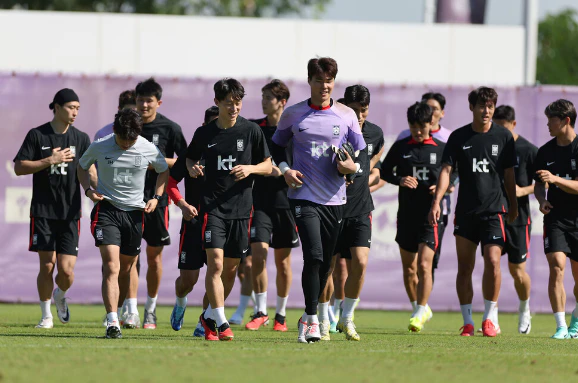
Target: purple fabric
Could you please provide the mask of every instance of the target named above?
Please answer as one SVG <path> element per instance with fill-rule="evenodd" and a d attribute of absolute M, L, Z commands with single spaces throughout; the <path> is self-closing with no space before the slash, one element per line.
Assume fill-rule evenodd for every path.
<path fill-rule="evenodd" d="M 82 101 L 76 126 L 91 136 L 99 129 L 110 122 L 116 113 L 118 94 L 134 86 L 141 78 L 0 75 L 0 114 L 2 118 L 2 139 L 0 143 L 0 155 L 5 165 L 0 177 L 0 241 L 4 249 L 0 257 L 0 301 L 19 302 L 37 302 L 36 279 L 38 268 L 38 255 L 27 251 L 29 239 L 29 212 L 31 176 L 16 177 L 13 172 L 12 159 L 29 129 L 51 120 L 52 114 L 47 106 L 56 91 L 65 87 L 74 88 Z M 397 205 L 397 188 L 387 185 L 373 196 L 376 208 L 373 215 L 373 238 L 365 284 L 361 297 L 360 308 L 411 309 L 403 287 L 398 247 L 394 241 Z M 443 125 L 452 131 L 472 121 L 466 96 L 472 88 L 459 87 L 397 86 L 366 84 L 373 94 L 369 119 L 383 128 L 388 149 L 401 131 L 407 129 L 406 109 L 427 91 L 442 92 L 447 100 Z M 509 104 L 517 110 L 517 132 L 539 147 L 550 139 L 543 110 L 550 101 L 560 98 L 578 101 L 578 88 L 547 87 L 523 88 L 498 88 L 499 104 Z M 192 79 L 158 78 L 164 89 L 161 110 L 163 114 L 180 124 L 187 139 L 191 139 L 194 131 L 202 122 L 205 109 L 213 104 L 213 79 Z M 72 303 L 101 303 L 101 260 L 89 230 L 90 203 L 84 201 L 80 247 L 74 284 L 68 294 Z M 434 311 L 460 309 L 455 289 L 456 259 L 452 224 L 447 228 L 430 304 Z M 547 293 L 548 267 L 542 247 L 540 230 L 538 226 L 532 237 L 531 252 L 527 267 L 532 279 L 532 311 L 551 312 Z M 171 209 L 170 231 L 173 243 L 164 250 L 164 273 L 159 295 L 159 303 L 174 303 L 174 280 L 179 274 L 177 267 L 180 217 Z M 242 114 L 246 117 L 261 117 L 261 88 L 267 80 L 241 80 L 247 93 Z M 507 258 L 502 257 L 503 284 L 499 302 L 501 311 L 517 311 L 518 301 L 507 266 Z M 300 249 L 295 249 L 292 258 L 294 279 L 289 298 L 289 306 L 304 307 L 300 281 L 302 262 Z M 479 256 L 474 274 L 474 308 L 482 311 L 481 281 L 483 262 Z M 310 97 L 307 82 L 287 82 L 292 94 L 290 104 Z M 269 262 L 269 305 L 274 308 L 276 292 L 274 282 L 275 269 L 274 262 Z M 200 304 L 204 290 L 204 269 L 199 282 L 189 297 L 190 304 Z M 570 311 L 574 308 L 571 271 L 567 268 L 565 280 Z M 239 286 L 237 282 L 226 305 L 231 306 L 238 304 Z M 143 303 L 146 296 L 146 280 L 140 279 L 139 302 Z M 348 83 L 338 83 L 333 98 L 341 97 Z M 537 227 L 542 220 L 534 204 L 531 215 Z M 146 260 L 142 261 L 141 276 L 146 274 Z"/>
<path fill-rule="evenodd" d="M 441 128 L 436 131 L 431 133 L 431 134 L 434 138 L 438 139 L 443 142 L 447 142 L 447 141 L 449 137 L 452 132 L 453 131 L 442 126 L 439 127 Z M 396 140 L 400 140 L 404 138 L 409 137 L 411 134 L 409 129 L 407 129 L 403 131 L 398 135 Z"/>
<path fill-rule="evenodd" d="M 113 133 L 113 123 L 111 123 L 98 130 L 94 136 L 93 142 L 94 141 L 96 141 Z"/>

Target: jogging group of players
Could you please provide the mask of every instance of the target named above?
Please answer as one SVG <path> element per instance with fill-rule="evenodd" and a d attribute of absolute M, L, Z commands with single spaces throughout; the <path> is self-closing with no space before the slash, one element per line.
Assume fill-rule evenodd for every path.
<path fill-rule="evenodd" d="M 33 174 L 29 250 L 39 254 L 40 266 L 37 281 L 42 317 L 37 328 L 52 328 L 51 297 L 63 324 L 71 320 L 66 295 L 73 282 L 80 232 L 81 194 L 94 201 L 90 229 L 102 258 L 102 287 L 107 338 L 121 338 L 121 328 L 141 327 L 136 298 L 142 238 L 146 239 L 147 295 L 142 328 L 156 329 L 156 303 L 162 272 L 162 248 L 170 244 L 168 206 L 171 200 L 182 212 L 178 258 L 179 277 L 175 281 L 176 300 L 170 319 L 173 330 L 182 329 L 188 295 L 198 281 L 200 270 L 206 265 L 204 305 L 194 335 L 210 340 L 233 340 L 230 324 L 242 325 L 248 302 L 254 301 L 254 312 L 245 328 L 256 331 L 270 322 L 267 306 L 268 278 L 266 264 L 269 247 L 274 249 L 277 295 L 273 331 L 287 331 L 286 306 L 292 280 L 290 255 L 293 248 L 302 247 L 303 269 L 301 278 L 305 310 L 297 322 L 299 343 L 330 340 L 330 333 L 343 332 L 347 340 L 361 340 L 354 324 L 354 312 L 362 289 L 371 243 L 373 201 L 370 193 L 387 183 L 399 186 L 397 233 L 406 291 L 413 310 L 407 329 L 420 333 L 433 314 L 427 303 L 432 290 L 444 230 L 449 220 L 452 192 L 459 182 L 454 224 L 458 265 L 456 287 L 463 317 L 462 336 L 474 336 L 472 274 L 479 243 L 484 261 L 482 286 L 485 308 L 480 332 L 492 338 L 500 333 L 497 305 L 501 282 L 500 258 L 506 252 L 519 301 L 519 333 L 530 334 L 530 280 L 525 267 L 529 254 L 531 223 L 529 195 L 534 194 L 544 215 L 544 249 L 550 268 L 548 292 L 556 321 L 555 339 L 578 337 L 578 311 L 574 310 L 569 327 L 565 318 L 564 268 L 569 257 L 574 279 L 578 281 L 578 142 L 575 131 L 576 109 L 570 101 L 560 99 L 546 106 L 547 125 L 552 139 L 539 149 L 515 132 L 515 112 L 511 106 L 497 106 L 498 95 L 492 88 L 480 87 L 467 96 L 473 122 L 452 132 L 441 126 L 446 100 L 440 93 L 427 93 L 407 110 L 408 130 L 403 131 L 385 155 L 383 129 L 368 121 L 370 91 L 363 85 L 348 86 L 342 99 L 331 98 L 338 69 L 335 59 L 326 57 L 310 59 L 307 66 L 311 97 L 287 108 L 290 91 L 280 79 L 269 82 L 262 89 L 263 118 L 251 121 L 240 116 L 245 90 L 239 81 L 228 77 L 214 84 L 214 101 L 188 147 L 180 126 L 156 111 L 162 103 L 162 87 L 152 78 L 121 94 L 114 122 L 100 130 L 93 140 L 72 125 L 80 110 L 79 98 L 72 89 L 59 90 L 50 106 L 55 117 L 49 122 L 29 131 L 14 160 L 16 175 Z M 242 282 L 240 305 L 228 321 L 223 308 L 238 275 Z M 184 180 L 184 197 L 177 185 Z"/>

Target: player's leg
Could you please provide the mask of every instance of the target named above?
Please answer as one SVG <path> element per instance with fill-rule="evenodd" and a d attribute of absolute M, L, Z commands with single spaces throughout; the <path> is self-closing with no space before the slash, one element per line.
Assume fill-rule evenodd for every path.
<path fill-rule="evenodd" d="M 210 305 L 201 317 L 205 331 L 205 340 L 218 340 L 217 333 L 217 319 L 220 324 L 226 322 L 226 317 L 224 320 L 224 288 L 221 276 L 223 269 L 224 252 L 222 248 L 206 248 L 207 258 L 207 272 L 205 278 L 205 282 L 206 294 Z"/>
<path fill-rule="evenodd" d="M 283 332 L 287 331 L 286 316 L 286 308 L 292 280 L 291 257 L 291 248 L 276 248 L 274 251 L 274 255 L 277 273 L 276 274 L 276 287 L 277 291 L 276 308 L 274 330 Z"/>
<path fill-rule="evenodd" d="M 449 220 L 448 215 L 442 215 L 442 221 L 443 225 L 438 223 L 438 246 L 436 250 L 432 264 L 432 284 L 435 283 L 435 271 L 438 267 L 441 254 L 443 240 L 444 234 L 448 224 Z M 448 198 L 449 201 L 449 195 Z"/>
<path fill-rule="evenodd" d="M 509 270 L 514 282 L 514 286 L 519 299 L 519 326 L 518 331 L 522 334 L 529 334 L 531 330 L 530 313 L 530 305 L 529 305 L 531 285 L 531 279 L 526 270 L 526 262 L 518 263 L 509 262 Z"/>
<path fill-rule="evenodd" d="M 568 337 L 568 329 L 565 317 L 565 311 L 566 295 L 563 281 L 567 255 L 561 251 L 548 253 L 546 255 L 549 266 L 549 274 L 548 293 L 552 309 L 556 322 L 556 332 L 553 337 L 555 339 L 564 339 Z"/>
<path fill-rule="evenodd" d="M 330 299 L 333 294 L 333 290 L 334 288 L 332 278 L 328 278 L 324 288 L 320 295 L 318 303 L 318 316 L 319 322 L 320 340 L 324 340 L 327 341 L 331 339 L 329 333 L 330 329 L 329 310 L 329 305 Z M 332 273 L 335 266 L 337 256 L 333 256 L 331 261 L 329 273 Z"/>
<path fill-rule="evenodd" d="M 267 255 L 269 248 L 269 242 L 260 241 L 251 243 L 252 258 L 252 268 L 251 272 L 252 288 L 255 295 L 257 309 L 251 320 L 246 324 L 245 328 L 249 330 L 256 331 L 263 325 L 268 324 L 269 320 L 267 309 L 267 293 L 268 279 L 266 265 Z M 254 241 L 255 236 L 250 240 Z M 268 236 L 270 239 L 270 234 Z"/>
<path fill-rule="evenodd" d="M 474 322 L 472 316 L 472 306 L 473 296 L 472 275 L 475 264 L 475 257 L 477 244 L 461 236 L 456 235 L 456 247 L 458 262 L 458 269 L 456 279 L 456 288 L 462 314 L 464 324 L 463 329 L 462 336 L 473 336 L 474 330 Z"/>
<path fill-rule="evenodd" d="M 348 277 L 348 272 L 347 268 L 346 257 L 343 257 L 338 253 L 333 274 L 334 295 L 335 297 L 333 313 L 338 321 L 340 315 L 342 303 L 345 298 L 345 284 Z M 346 251 L 349 253 L 349 250 Z"/>
<path fill-rule="evenodd" d="M 252 276 L 253 260 L 252 254 L 248 254 L 246 257 L 242 258 L 240 264 L 237 269 L 237 275 L 239 278 L 241 284 L 240 289 L 240 300 L 236 310 L 229 320 L 229 324 L 242 325 L 244 320 L 244 316 L 247 308 L 252 298 L 254 302 L 254 311 L 256 311 L 256 300 L 254 297 L 251 276 Z"/>
<path fill-rule="evenodd" d="M 435 256 L 435 246 L 430 246 L 425 241 L 419 244 L 417 260 L 418 266 L 418 276 L 419 280 L 417 288 L 417 308 L 410 319 L 409 330 L 412 331 L 418 332 L 422 330 L 424 324 L 430 319 L 431 308 L 428 313 L 428 307 L 427 303 L 433 287 L 433 260 Z"/>
<path fill-rule="evenodd" d="M 573 294 L 574 292 L 575 301 L 577 301 L 577 304 L 571 315 L 571 320 L 570 325 L 568 329 L 568 333 L 569 337 L 574 338 L 578 338 L 578 262 L 574 260 L 576 258 L 572 257 L 570 262 L 574 283 Z"/>
<path fill-rule="evenodd" d="M 417 286 L 419 281 L 417 271 L 417 251 L 412 251 L 406 250 L 400 247 L 399 249 L 400 251 L 402 266 L 402 272 L 404 285 L 407 295 L 412 307 L 412 314 L 416 311 L 417 305 Z"/>
<path fill-rule="evenodd" d="M 141 256 L 137 255 L 135 258 L 135 265 L 131 268 L 130 273 L 129 285 L 126 296 L 123 298 L 121 295 L 121 300 L 123 303 L 122 309 L 118 311 L 120 321 L 124 328 L 136 328 L 140 327 L 140 317 L 138 312 L 137 299 L 139 281 L 140 265 L 140 260 Z M 128 326 L 124 326 L 128 317 L 130 317 Z"/>
<path fill-rule="evenodd" d="M 120 330 L 117 309 L 120 295 L 119 286 L 120 258 L 120 246 L 116 245 L 101 245 L 99 248 L 103 264 L 103 270 L 102 293 L 105 309 L 107 313 L 107 329 L 106 334 L 107 338 L 119 338 L 122 336 Z"/>
<path fill-rule="evenodd" d="M 482 329 L 485 336 L 495 336 L 499 328 L 498 324 L 497 307 L 501 284 L 501 270 L 500 263 L 502 252 L 502 247 L 497 245 L 489 244 L 485 244 L 483 248 L 484 270 L 482 278 L 482 290 L 485 307 L 482 322 Z"/>
<path fill-rule="evenodd" d="M 36 328 L 53 328 L 53 317 L 50 309 L 52 292 L 54 284 L 53 279 L 53 274 L 56 262 L 56 251 L 38 251 L 39 257 L 39 263 L 40 265 L 37 277 L 37 287 L 39 295 L 42 317 Z"/>
<path fill-rule="evenodd" d="M 347 328 L 352 325 L 355 330 L 353 323 L 354 311 L 357 303 L 364 283 L 370 247 L 360 246 L 350 248 L 351 260 L 345 260 L 350 266 L 350 270 L 347 277 L 344 288 L 344 296 L 343 307 L 339 321 L 338 329 L 346 333 L 347 340 L 355 340 L 359 342 L 360 338 L 356 331 L 352 331 Z"/>
<path fill-rule="evenodd" d="M 65 294 L 72 284 L 74 280 L 74 268 L 76 263 L 77 257 L 76 255 L 64 254 L 57 254 L 57 264 L 58 272 L 55 279 L 56 284 L 58 287 L 54 290 L 53 295 L 56 307 L 57 307 L 57 313 L 60 320 L 63 324 L 68 323 L 70 319 L 69 309 L 66 300 Z"/>

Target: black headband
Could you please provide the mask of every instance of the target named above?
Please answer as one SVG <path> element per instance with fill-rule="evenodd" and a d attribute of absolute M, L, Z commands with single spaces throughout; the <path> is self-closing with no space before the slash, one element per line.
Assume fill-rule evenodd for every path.
<path fill-rule="evenodd" d="M 69 102 L 75 101 L 79 102 L 79 100 L 78 96 L 73 90 L 68 88 L 64 88 L 57 92 L 55 96 L 54 97 L 53 102 L 49 104 L 49 108 L 52 110 L 53 109 L 55 104 L 61 105 L 61 106 Z"/>

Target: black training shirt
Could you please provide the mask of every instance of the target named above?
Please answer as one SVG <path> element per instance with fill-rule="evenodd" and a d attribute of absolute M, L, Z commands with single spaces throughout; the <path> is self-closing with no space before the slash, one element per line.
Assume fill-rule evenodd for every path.
<path fill-rule="evenodd" d="M 175 180 L 177 184 L 184 179 L 185 187 L 185 201 L 189 204 L 199 209 L 205 176 L 200 176 L 196 178 L 190 177 L 190 176 L 186 167 L 186 155 L 180 155 L 170 171 L 170 176 Z M 200 164 L 204 166 L 204 160 L 201 160 Z"/>
<path fill-rule="evenodd" d="M 515 170 L 516 184 L 521 187 L 531 186 L 535 173 L 534 168 L 538 148 L 520 135 L 518 138 L 515 142 L 516 160 Z M 518 204 L 518 216 L 511 226 L 523 226 L 531 223 L 531 216 L 529 202 L 529 195 L 517 198 Z"/>

